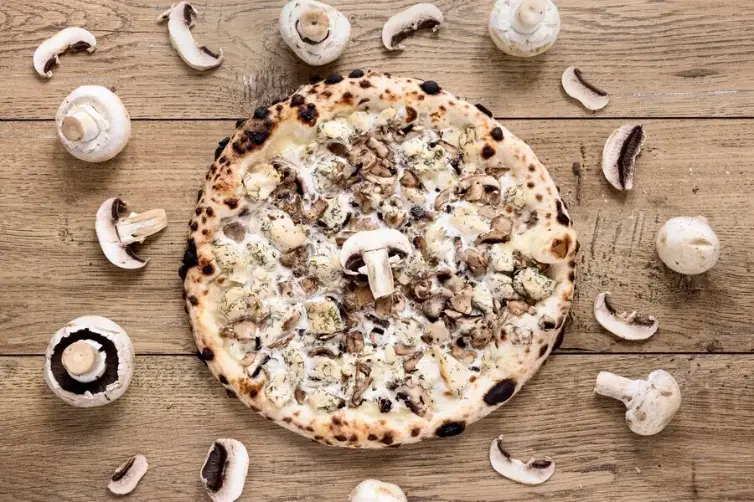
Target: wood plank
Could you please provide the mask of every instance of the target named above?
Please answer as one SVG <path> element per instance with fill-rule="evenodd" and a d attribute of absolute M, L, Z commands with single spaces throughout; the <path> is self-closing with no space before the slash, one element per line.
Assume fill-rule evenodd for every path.
<path fill-rule="evenodd" d="M 332 0 L 352 20 L 352 41 L 344 57 L 328 67 L 313 69 L 298 61 L 279 36 L 277 20 L 282 2 L 218 0 L 198 5 L 202 13 L 193 32 L 201 43 L 224 50 L 226 61 L 218 70 L 202 74 L 188 68 L 171 49 L 165 28 L 154 21 L 170 2 L 151 0 L 116 0 L 52 2 L 5 0 L 0 5 L 0 67 L 4 85 L 0 87 L 0 118 L 51 118 L 64 96 L 79 84 L 100 84 L 115 88 L 134 117 L 207 118 L 248 116 L 253 109 L 293 90 L 313 73 L 346 72 L 358 67 L 438 80 L 443 86 L 506 117 L 579 117 L 592 115 L 562 92 L 559 81 L 564 68 L 575 64 L 612 96 L 611 104 L 598 115 L 615 117 L 638 116 L 754 116 L 754 83 L 751 59 L 754 49 L 754 3 L 739 0 L 715 4 L 713 23 L 708 3 L 687 0 L 605 0 L 597 6 L 591 0 L 560 0 L 559 4 L 563 26 L 559 40 L 552 50 L 537 59 L 512 59 L 495 48 L 487 33 L 487 20 L 492 2 L 437 0 L 447 22 L 437 35 L 422 34 L 408 41 L 404 53 L 388 54 L 380 43 L 380 30 L 388 16 L 415 2 L 402 0 L 363 3 L 345 0 Z M 77 24 L 91 30 L 98 38 L 98 49 L 92 56 L 66 55 L 51 81 L 45 83 L 32 71 L 31 56 L 40 42 L 63 27 Z"/>
<path fill-rule="evenodd" d="M 348 451 L 316 445 L 259 417 L 234 399 L 230 399 L 199 361 L 192 357 L 138 356 L 135 380 L 125 396 L 112 405 L 90 410 L 72 408 L 56 398 L 44 385 L 41 358 L 0 357 L 0 422 L 4 424 L 0 453 L 0 498 L 7 500 L 44 501 L 105 500 L 107 479 L 115 467 L 130 455 L 141 453 L 147 456 L 151 468 L 134 494 L 139 501 L 204 500 L 197 474 L 209 445 L 216 437 L 233 437 L 244 442 L 250 452 L 251 468 L 242 500 L 287 501 L 343 501 L 352 487 L 364 478 L 373 477 L 400 484 L 413 501 L 474 501 L 523 500 L 642 501 L 753 500 L 754 488 L 749 477 L 754 468 L 754 437 L 749 418 L 753 403 L 754 356 L 620 356 L 556 355 L 511 403 L 470 428 L 461 437 L 382 451 Z M 683 404 L 678 414 L 665 431 L 653 437 L 634 436 L 625 425 L 623 404 L 591 394 L 597 372 L 606 369 L 637 378 L 660 366 L 672 372 L 682 388 Z M 558 465 L 552 479 L 537 488 L 518 485 L 497 475 L 488 464 L 488 444 L 502 432 L 514 456 L 550 455 Z"/>
<path fill-rule="evenodd" d="M 618 194 L 604 181 L 599 165 L 603 141 L 620 122 L 614 120 L 594 121 L 511 121 L 506 125 L 530 143 L 553 174 L 571 208 L 582 245 L 581 264 L 573 318 L 563 348 L 598 351 L 754 352 L 751 318 L 754 313 L 754 283 L 751 278 L 754 257 L 747 242 L 754 229 L 754 145 L 754 121 L 646 121 L 648 142 L 639 161 L 636 188 L 627 195 Z M 58 143 L 51 123 L 0 123 L 0 236 L 0 252 L 5 264 L 0 271 L 0 354 L 40 354 L 57 328 L 79 315 L 98 314 L 110 317 L 129 331 L 138 352 L 190 353 L 195 350 L 184 313 L 177 271 L 183 251 L 186 226 L 217 140 L 233 131 L 233 122 L 135 122 L 133 139 L 121 156 L 100 166 L 75 161 Z M 93 228 L 95 212 L 101 202 L 117 193 L 139 210 L 165 206 L 171 223 L 165 232 L 145 244 L 143 254 L 153 261 L 141 272 L 125 272 L 110 265 L 100 251 Z M 722 257 L 717 267 L 704 276 L 688 279 L 666 270 L 654 253 L 654 235 L 667 217 L 706 214 L 722 242 Z M 656 315 L 662 321 L 660 333 L 644 344 L 623 342 L 602 331 L 592 318 L 592 302 L 598 291 L 613 290 L 618 304 Z M 580 176 L 574 176 L 573 163 L 578 161 Z"/>

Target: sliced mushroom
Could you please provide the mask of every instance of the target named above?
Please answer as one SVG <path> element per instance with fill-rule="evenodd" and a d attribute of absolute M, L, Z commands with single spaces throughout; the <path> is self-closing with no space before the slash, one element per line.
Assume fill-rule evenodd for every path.
<path fill-rule="evenodd" d="M 406 495 L 399 486 L 374 479 L 367 479 L 358 484 L 349 495 L 348 502 L 407 502 Z"/>
<path fill-rule="evenodd" d="M 672 218 L 663 224 L 656 237 L 656 249 L 661 260 L 673 271 L 687 275 L 694 275 L 703 273 L 714 267 L 720 256 L 720 243 L 718 237 L 709 225 L 706 218 L 702 216 L 695 217 L 678 217 Z"/>
<path fill-rule="evenodd" d="M 415 414 L 421 417 L 425 417 L 430 410 L 432 403 L 431 398 L 422 387 L 413 385 L 404 385 L 396 388 L 396 397 L 404 401 L 407 407 Z"/>
<path fill-rule="evenodd" d="M 550 0 L 497 0 L 489 19 L 488 28 L 490 36 L 497 47 L 508 55 L 519 57 L 531 57 L 546 52 L 554 45 L 560 30 L 560 16 L 556 5 Z"/>
<path fill-rule="evenodd" d="M 68 152 L 75 157 L 86 162 L 98 163 L 110 160 L 121 152 L 128 142 L 131 132 L 131 124 L 129 114 L 118 96 L 105 87 L 93 85 L 86 85 L 77 88 L 66 97 L 58 109 L 56 116 L 56 125 L 59 139 Z"/>
<path fill-rule="evenodd" d="M 189 2 L 183 1 L 173 6 L 158 17 L 158 22 L 168 21 L 168 27 L 171 44 L 176 50 L 181 58 L 192 68 L 202 71 L 220 66 L 223 61 L 223 52 L 221 48 L 218 55 L 205 46 L 198 45 L 193 36 L 191 30 L 198 12 Z"/>
<path fill-rule="evenodd" d="M 406 236 L 394 229 L 379 229 L 381 230 L 359 232 L 351 237 L 343 244 L 340 255 L 341 264 L 345 273 L 351 275 L 367 275 L 371 291 L 376 300 L 392 294 L 394 290 L 393 276 L 391 267 L 399 264 L 411 254 L 412 248 Z"/>
<path fill-rule="evenodd" d="M 134 360 L 134 352 L 131 340 L 123 329 L 111 320 L 97 316 L 84 316 L 73 320 L 55 334 L 48 345 L 45 356 L 45 380 L 52 391 L 67 403 L 77 407 L 94 407 L 107 404 L 117 399 L 127 390 L 133 376 Z"/>
<path fill-rule="evenodd" d="M 319 66 L 327 64 L 335 60 L 344 52 L 350 38 L 351 26 L 346 16 L 332 6 L 312 0 L 293 0 L 284 6 L 281 12 L 279 20 L 279 28 L 282 38 L 298 57 L 308 64 L 314 66 Z"/>
<path fill-rule="evenodd" d="M 146 457 L 140 454 L 132 457 L 117 468 L 111 477 L 108 487 L 111 493 L 118 495 L 125 495 L 130 493 L 135 489 L 137 485 L 148 470 L 148 463 Z"/>
<path fill-rule="evenodd" d="M 629 314 L 625 312 L 618 314 L 609 302 L 610 292 L 603 292 L 596 297 L 594 305 L 594 314 L 596 319 L 601 326 L 618 337 L 626 340 L 637 341 L 645 340 L 654 335 L 658 328 L 659 324 L 658 320 L 652 316 L 645 317 L 638 315 L 636 310 Z"/>
<path fill-rule="evenodd" d="M 470 285 L 466 285 L 465 287 L 449 300 L 450 307 L 456 311 L 466 315 L 471 314 L 472 308 L 473 287 Z"/>
<path fill-rule="evenodd" d="M 244 486 L 248 470 L 249 458 L 246 447 L 240 442 L 234 439 L 216 439 L 210 448 L 200 473 L 200 479 L 210 498 L 216 502 L 233 502 L 241 496 Z"/>
<path fill-rule="evenodd" d="M 406 47 L 399 43 L 416 31 L 422 29 L 430 29 L 434 32 L 439 31 L 440 26 L 444 20 L 442 12 L 434 5 L 427 3 L 419 3 L 401 11 L 390 17 L 383 27 L 382 34 L 382 40 L 385 47 L 389 50 L 402 50 Z"/>
<path fill-rule="evenodd" d="M 528 485 L 536 485 L 541 484 L 548 480 L 555 472 L 555 463 L 551 458 L 546 456 L 543 460 L 536 460 L 532 458 L 526 463 L 511 457 L 507 451 L 503 448 L 502 441 L 502 435 L 493 440 L 490 446 L 490 462 L 494 470 L 507 478 L 520 483 Z"/>
<path fill-rule="evenodd" d="M 82 28 L 76 27 L 69 27 L 60 31 L 40 44 L 34 53 L 33 60 L 33 64 L 36 71 L 40 76 L 47 78 L 52 78 L 52 69 L 59 64 L 59 56 L 69 50 L 76 52 L 80 52 L 85 51 L 92 54 L 96 49 L 96 38 L 88 31 Z"/>
<path fill-rule="evenodd" d="M 120 217 L 121 210 L 128 206 L 120 198 L 112 198 L 105 201 L 97 211 L 95 228 L 100 245 L 105 255 L 111 263 L 121 268 L 128 269 L 137 269 L 143 267 L 149 262 L 137 256 L 131 248 L 132 244 L 142 242 L 148 237 L 167 227 L 167 217 L 164 209 L 150 210 L 140 214 L 134 213 L 125 218 Z"/>
<path fill-rule="evenodd" d="M 609 137 L 604 146 L 602 156 L 602 168 L 604 176 L 611 185 L 619 190 L 632 190 L 635 167 L 635 159 L 639 155 L 645 139 L 645 134 L 641 125 L 624 125 L 614 131 Z"/>
<path fill-rule="evenodd" d="M 439 295 L 431 298 L 425 301 L 422 306 L 422 313 L 431 321 L 437 321 L 440 317 L 444 309 L 447 302 L 447 298 Z"/>
<path fill-rule="evenodd" d="M 594 111 L 604 108 L 609 102 L 609 97 L 607 93 L 586 81 L 583 76 L 579 68 L 572 66 L 565 70 L 562 76 L 561 81 L 563 88 L 568 95 L 582 103 L 585 108 Z"/>

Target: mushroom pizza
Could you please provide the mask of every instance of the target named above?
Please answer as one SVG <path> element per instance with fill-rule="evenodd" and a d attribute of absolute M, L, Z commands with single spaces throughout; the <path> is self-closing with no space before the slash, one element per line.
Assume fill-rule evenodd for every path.
<path fill-rule="evenodd" d="M 255 111 L 217 151 L 189 225 L 191 230 L 181 269 L 187 306 L 200 357 L 227 390 L 255 411 L 289 429 L 328 445 L 376 448 L 457 434 L 507 401 L 522 387 L 556 346 L 573 297 L 576 238 L 569 215 L 548 172 L 527 145 L 494 120 L 484 107 L 470 105 L 442 89 L 437 83 L 355 70 L 346 77 L 335 75 L 299 88 L 291 97 Z"/>

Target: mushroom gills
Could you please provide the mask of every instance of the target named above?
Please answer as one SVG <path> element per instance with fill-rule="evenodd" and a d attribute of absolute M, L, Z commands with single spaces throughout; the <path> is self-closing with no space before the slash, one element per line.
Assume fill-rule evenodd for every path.
<path fill-rule="evenodd" d="M 148 237 L 164 229 L 167 225 L 167 216 L 164 209 L 158 209 L 150 210 L 140 214 L 132 213 L 126 218 L 120 218 L 120 212 L 128 205 L 119 198 L 110 198 L 103 203 L 97 213 L 95 229 L 103 252 L 110 262 L 121 268 L 130 269 L 142 268 L 149 261 L 140 258 L 133 251 L 130 246 L 135 243 L 141 243 Z"/>
<path fill-rule="evenodd" d="M 635 311 L 630 313 L 624 312 L 618 315 L 609 301 L 610 292 L 603 292 L 596 297 L 594 305 L 594 314 L 596 319 L 601 326 L 616 336 L 625 340 L 638 341 L 643 341 L 653 336 L 657 331 L 659 324 L 658 320 L 652 316 L 645 317 L 640 315 Z"/>
<path fill-rule="evenodd" d="M 419 3 L 405 9 L 390 17 L 383 27 L 382 34 L 382 40 L 385 47 L 389 50 L 402 50 L 406 48 L 399 43 L 416 31 L 423 29 L 430 29 L 435 33 L 439 29 L 444 20 L 442 12 L 437 7 L 432 4 L 426 3 Z"/>
<path fill-rule="evenodd" d="M 512 457 L 503 447 L 502 441 L 503 437 L 502 435 L 493 440 L 490 446 L 490 462 L 494 470 L 507 478 L 520 483 L 528 485 L 536 485 L 544 483 L 552 476 L 555 471 L 555 462 L 549 457 L 545 456 L 543 460 L 536 460 L 532 458 L 526 463 Z"/>
<path fill-rule="evenodd" d="M 617 129 L 610 135 L 603 148 L 602 161 L 602 168 L 604 176 L 613 187 L 619 190 L 629 190 L 633 188 L 633 180 L 635 169 L 635 161 L 640 152 L 645 139 L 645 134 L 641 125 L 624 125 Z"/>
<path fill-rule="evenodd" d="M 563 88 L 568 95 L 582 103 L 585 108 L 594 111 L 604 108 L 609 102 L 609 97 L 607 93 L 585 80 L 579 68 L 571 66 L 563 73 L 561 81 Z"/>
<path fill-rule="evenodd" d="M 148 469 L 148 463 L 146 457 L 140 454 L 132 457 L 118 467 L 111 477 L 108 487 L 111 493 L 118 495 L 125 495 L 131 493 L 136 487 L 142 478 L 146 473 Z"/>
<path fill-rule="evenodd" d="M 88 31 L 82 28 L 76 27 L 67 27 L 46 40 L 35 50 L 33 58 L 33 64 L 36 71 L 40 76 L 47 78 L 52 78 L 52 68 L 59 64 L 59 56 L 69 50 L 76 52 L 85 51 L 90 54 L 96 50 L 96 38 Z"/>
<path fill-rule="evenodd" d="M 232 502 L 239 498 L 243 491 L 248 469 L 249 459 L 247 450 L 242 443 L 234 439 L 217 439 L 210 448 L 200 472 L 200 478 L 210 498 L 216 502 Z"/>
<path fill-rule="evenodd" d="M 201 71 L 210 69 L 220 66 L 223 61 L 223 53 L 222 48 L 217 54 L 204 46 L 198 45 L 193 36 L 191 29 L 199 12 L 188 2 L 184 1 L 174 5 L 158 17 L 158 22 L 168 21 L 168 27 L 171 44 L 176 50 L 181 58 L 191 67 Z"/>

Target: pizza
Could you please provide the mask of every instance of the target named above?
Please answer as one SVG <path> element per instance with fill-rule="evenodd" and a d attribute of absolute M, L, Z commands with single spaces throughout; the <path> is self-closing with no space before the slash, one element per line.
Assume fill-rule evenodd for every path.
<path fill-rule="evenodd" d="M 573 297 L 577 241 L 568 212 L 551 177 L 529 147 L 491 117 L 490 111 L 458 99 L 434 82 L 355 70 L 346 77 L 336 75 L 302 86 L 290 97 L 255 111 L 217 151 L 190 223 L 190 234 L 181 269 L 186 304 L 199 355 L 226 390 L 260 414 L 286 428 L 326 445 L 378 448 L 455 435 L 508 400 L 525 384 L 556 346 Z"/>

